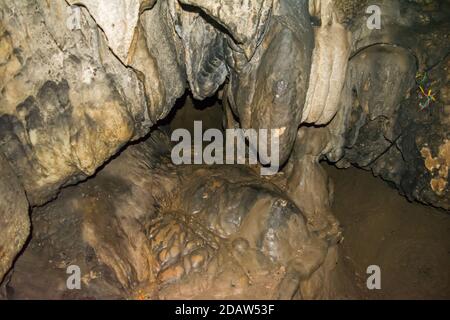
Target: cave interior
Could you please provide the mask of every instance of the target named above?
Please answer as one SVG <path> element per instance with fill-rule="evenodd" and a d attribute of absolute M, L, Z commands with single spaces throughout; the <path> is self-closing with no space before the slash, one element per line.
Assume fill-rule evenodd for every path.
<path fill-rule="evenodd" d="M 268 0 L 250 1 L 154 0 L 0 1 L 0 299 L 138 299 L 450 299 L 450 18 L 450 1 L 381 0 L 374 6 L 367 0 Z M 239 137 L 228 136 L 228 132 L 243 134 L 242 145 L 230 155 L 227 147 L 239 145 Z"/>

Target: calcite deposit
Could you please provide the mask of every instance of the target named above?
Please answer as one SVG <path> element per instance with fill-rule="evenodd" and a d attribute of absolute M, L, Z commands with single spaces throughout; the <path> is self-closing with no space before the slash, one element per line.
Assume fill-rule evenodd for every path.
<path fill-rule="evenodd" d="M 334 185 L 320 163 L 326 161 L 340 168 L 358 167 L 372 172 L 398 189 L 407 199 L 449 210 L 450 73 L 449 6 L 447 1 L 380 0 L 375 11 L 367 11 L 368 1 L 342 0 L 29 0 L 20 1 L 0 0 L 0 279 L 8 297 L 87 298 L 126 298 L 143 291 L 150 298 L 258 298 L 258 292 L 268 293 L 263 298 L 331 298 L 340 296 L 334 284 L 341 275 L 335 271 L 343 231 L 332 211 Z M 177 167 L 171 160 L 167 122 L 186 92 L 197 100 L 217 99 L 223 111 L 223 129 L 231 128 L 276 130 L 279 140 L 279 174 L 266 179 L 258 176 L 254 166 Z M 65 268 L 72 264 L 81 265 L 87 290 L 81 294 L 65 291 Z M 380 28 L 369 27 L 369 17 L 379 13 Z M 48 271 L 38 280 L 33 275 L 43 269 Z M 56 290 L 42 293 L 49 284 Z M 26 289 L 26 281 L 38 281 Z M 267 282 L 267 275 L 276 275 Z"/>

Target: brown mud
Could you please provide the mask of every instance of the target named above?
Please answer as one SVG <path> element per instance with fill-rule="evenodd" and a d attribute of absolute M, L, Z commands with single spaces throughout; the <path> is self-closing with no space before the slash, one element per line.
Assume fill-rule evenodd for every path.
<path fill-rule="evenodd" d="M 450 216 L 448 212 L 413 202 L 409 202 L 380 179 L 373 177 L 370 172 L 356 169 L 338 170 L 331 166 L 326 166 L 327 171 L 335 183 L 335 197 L 333 212 L 339 220 L 343 228 L 344 240 L 341 245 L 340 258 L 346 269 L 354 274 L 361 297 L 365 299 L 450 299 Z M 366 284 L 367 275 L 366 270 L 369 265 L 378 265 L 381 269 L 381 290 L 368 290 Z"/>

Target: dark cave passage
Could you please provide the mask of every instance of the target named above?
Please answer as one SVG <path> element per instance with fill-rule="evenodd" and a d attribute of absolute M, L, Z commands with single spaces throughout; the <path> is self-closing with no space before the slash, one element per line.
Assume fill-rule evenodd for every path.
<path fill-rule="evenodd" d="M 216 129 L 223 130 L 223 118 L 224 116 L 222 103 L 216 94 L 212 97 L 202 100 L 195 100 L 190 92 L 188 90 L 182 97 L 178 99 L 170 114 L 162 121 L 162 126 L 168 126 L 170 133 L 179 128 L 186 129 L 193 135 L 194 133 L 194 121 L 201 121 L 203 132 L 209 129 Z"/>

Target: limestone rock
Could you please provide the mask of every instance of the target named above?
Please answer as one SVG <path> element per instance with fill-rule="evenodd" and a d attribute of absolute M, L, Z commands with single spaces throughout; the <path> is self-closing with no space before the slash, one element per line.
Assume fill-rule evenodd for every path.
<path fill-rule="evenodd" d="M 14 173 L 13 170 L 2 154 L 0 152 L 0 231 L 0 283 L 5 274 L 11 266 L 16 256 L 22 248 L 29 235 L 30 229 L 30 225 L 28 207 L 28 203 L 23 188 Z"/>
<path fill-rule="evenodd" d="M 227 1 L 225 0 L 216 1 L 200 0 L 180 0 L 182 4 L 193 6 L 200 8 L 210 17 L 212 18 L 230 33 L 233 40 L 240 47 L 249 61 L 253 55 L 256 47 L 260 45 L 275 1 L 271 0 L 242 1 L 238 0 Z"/>
<path fill-rule="evenodd" d="M 149 110 L 149 115 L 150 119 L 153 124 L 167 116 L 176 100 L 183 95 L 186 89 L 186 68 L 183 57 L 182 43 L 175 31 L 174 23 L 170 17 L 170 9 L 168 1 L 158 1 L 150 10 L 146 10 L 141 14 L 132 45 L 129 54 L 129 66 L 133 68 L 144 86 L 145 90 L 145 96 Z"/>
<path fill-rule="evenodd" d="M 140 11 L 140 0 L 70 0 L 69 3 L 73 5 L 82 5 L 86 7 L 98 25 L 104 32 L 106 36 L 108 44 L 111 49 L 120 59 L 125 64 L 127 64 L 127 58 L 138 22 Z"/>
<path fill-rule="evenodd" d="M 160 46 L 153 40 L 149 43 L 153 54 L 159 52 L 157 59 L 144 48 L 135 49 L 132 57 L 137 68 L 147 63 L 138 62 L 136 56 L 148 55 L 155 63 L 145 66 L 145 81 L 139 71 L 125 66 L 108 47 L 108 39 L 85 8 L 69 7 L 65 1 L 26 1 L 20 2 L 0 1 L 0 7 L 3 17 L 0 27 L 0 53 L 2 64 L 0 68 L 0 114 L 1 148 L 10 162 L 26 191 L 31 204 L 41 204 L 52 198 L 58 191 L 60 187 L 74 183 L 91 175 L 126 143 L 144 136 L 153 124 L 167 114 L 177 96 L 184 92 L 184 81 L 178 68 L 176 49 L 162 41 Z M 163 79 L 166 84 L 157 87 L 150 84 Z M 160 29 L 165 30 L 161 23 L 154 19 Z M 172 55 L 162 54 L 171 51 Z"/>
<path fill-rule="evenodd" d="M 309 78 L 313 45 L 313 33 L 310 23 L 306 1 L 280 1 L 267 28 L 266 34 L 262 43 L 257 49 L 251 60 L 247 62 L 245 56 L 231 47 L 227 51 L 227 59 L 230 66 L 230 78 L 227 88 L 225 98 L 230 108 L 238 119 L 242 128 L 267 129 L 279 129 L 280 163 L 285 163 L 291 152 L 295 141 L 303 110 Z"/>
<path fill-rule="evenodd" d="M 206 20 L 200 10 L 189 10 L 185 11 L 179 4 L 175 4 L 171 9 L 171 14 L 174 21 L 175 29 L 182 42 L 184 57 L 183 61 L 186 67 L 186 72 L 189 85 L 194 97 L 201 100 L 213 95 L 224 82 L 228 73 L 227 67 L 225 61 L 225 56 L 224 52 L 226 43 L 224 34 L 217 29 L 211 22 Z"/>
<path fill-rule="evenodd" d="M 156 257 L 152 256 L 146 234 L 146 226 L 157 214 L 160 207 L 169 200 L 168 195 L 177 185 L 178 177 L 172 174 L 168 160 L 167 138 L 156 131 L 144 142 L 129 147 L 107 165 L 96 177 L 78 185 L 65 188 L 56 200 L 34 210 L 32 215 L 33 233 L 28 249 L 18 260 L 13 275 L 6 285 L 10 299 L 30 298 L 65 299 L 113 299 L 136 296 L 139 287 L 149 290 L 155 285 L 152 266 Z M 66 269 L 72 265 L 79 266 L 81 273 L 81 290 L 68 290 L 66 284 L 67 276 Z"/>
<path fill-rule="evenodd" d="M 306 284 L 312 275 L 320 269 L 320 273 L 330 271 L 321 269 L 327 250 L 326 244 L 308 230 L 303 216 L 295 204 L 285 197 L 279 187 L 262 179 L 252 170 L 243 166 L 193 167 L 177 167 L 170 163 L 168 138 L 156 130 L 147 140 L 126 149 L 93 178 L 76 186 L 65 188 L 56 200 L 34 210 L 33 217 L 34 233 L 28 249 L 18 260 L 13 274 L 6 284 L 7 298 L 15 299 L 26 298 L 136 298 L 141 290 L 151 298 L 210 297 L 232 298 L 259 297 L 262 289 L 270 285 L 273 290 L 265 290 L 265 297 L 290 298 L 299 292 L 300 283 Z M 67 267 L 73 265 L 81 267 L 82 290 L 68 290 L 66 286 Z"/>
<path fill-rule="evenodd" d="M 364 27 L 364 19 L 356 20 L 352 28 L 354 52 L 351 57 L 341 100 L 340 110 L 329 126 L 332 133 L 332 150 L 327 152 L 328 160 L 336 161 L 339 167 L 357 166 L 371 171 L 376 175 L 392 183 L 409 199 L 449 209 L 448 169 L 447 164 L 448 117 L 445 107 L 448 103 L 446 93 L 448 85 L 448 39 L 438 40 L 439 35 L 448 34 L 449 24 L 441 20 L 438 12 L 449 12 L 449 7 L 441 3 L 430 6 L 426 11 L 422 11 L 419 5 L 407 5 L 398 2 L 386 1 L 380 3 L 386 28 L 371 31 Z M 430 88 L 436 99 L 426 106 L 423 95 L 420 90 L 419 85 L 424 85 L 426 93 Z M 410 26 L 419 24 L 422 14 L 428 14 L 430 19 L 426 24 L 428 28 L 418 31 Z M 424 78 L 424 70 L 426 74 L 425 83 L 419 84 Z"/>
<path fill-rule="evenodd" d="M 349 31 L 338 21 L 337 14 L 337 10 L 331 0 L 320 0 L 318 1 L 310 1 L 310 12 L 312 16 L 320 17 L 321 26 L 315 29 L 315 43 L 311 65 L 311 72 L 305 104 L 302 116 L 302 122 L 311 124 L 322 125 L 328 124 L 338 111 L 341 93 L 345 80 L 348 60 L 350 56 L 350 44 L 351 36 Z"/>

